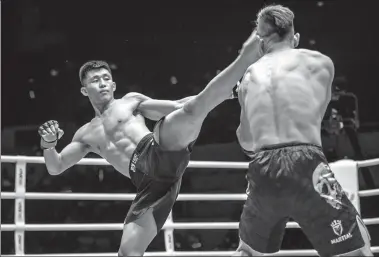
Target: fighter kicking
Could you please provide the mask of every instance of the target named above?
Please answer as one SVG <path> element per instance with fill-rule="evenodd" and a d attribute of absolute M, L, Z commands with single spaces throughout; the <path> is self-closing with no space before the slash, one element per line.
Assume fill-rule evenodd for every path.
<path fill-rule="evenodd" d="M 56 121 L 48 121 L 39 128 L 46 166 L 50 175 L 58 175 L 75 164 L 90 152 L 94 152 L 108 161 L 115 169 L 131 179 L 133 183 L 137 188 L 137 194 L 126 217 L 118 256 L 139 256 L 143 255 L 147 247 L 163 226 L 179 193 L 182 176 L 189 162 L 192 147 L 198 136 L 203 122 L 209 112 L 224 100 L 229 98 L 230 90 L 243 75 L 245 70 L 260 57 L 257 51 L 257 41 L 254 32 L 244 44 L 237 59 L 211 81 L 202 92 L 195 96 L 176 101 L 160 100 L 153 99 L 138 93 L 129 93 L 120 99 L 114 99 L 114 93 L 116 85 L 112 78 L 111 70 L 106 62 L 100 61 L 91 61 L 86 63 L 81 67 L 79 75 L 82 86 L 81 93 L 88 98 L 95 111 L 95 117 L 76 131 L 71 143 L 58 153 L 55 147 L 63 132 Z M 152 133 L 145 125 L 144 117 L 153 120 L 158 120 Z"/>

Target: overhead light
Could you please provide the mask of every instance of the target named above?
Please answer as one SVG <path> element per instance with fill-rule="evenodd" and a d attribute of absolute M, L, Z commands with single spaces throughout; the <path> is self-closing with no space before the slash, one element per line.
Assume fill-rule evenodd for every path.
<path fill-rule="evenodd" d="M 35 99 L 35 94 L 33 90 L 30 90 L 29 92 L 29 96 L 31 99 Z"/>
<path fill-rule="evenodd" d="M 175 76 L 171 76 L 170 81 L 170 83 L 174 85 L 178 83 L 178 81 L 176 77 Z"/>
<path fill-rule="evenodd" d="M 59 73 L 59 71 L 55 69 L 51 69 L 50 71 L 50 75 L 54 77 L 58 75 Z"/>

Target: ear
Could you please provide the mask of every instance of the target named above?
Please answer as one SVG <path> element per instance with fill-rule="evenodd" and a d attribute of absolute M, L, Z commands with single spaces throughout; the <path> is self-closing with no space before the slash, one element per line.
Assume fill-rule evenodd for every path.
<path fill-rule="evenodd" d="M 298 47 L 300 39 L 300 34 L 298 33 L 297 32 L 294 36 L 294 48 Z"/>
<path fill-rule="evenodd" d="M 265 49 L 264 40 L 261 38 L 259 38 L 259 55 L 262 56 L 265 54 Z"/>
<path fill-rule="evenodd" d="M 88 92 L 86 87 L 81 87 L 81 90 L 80 90 L 82 94 L 82 95 L 87 96 L 88 96 Z"/>
<path fill-rule="evenodd" d="M 114 81 L 112 85 L 113 92 L 116 91 L 116 83 Z"/>

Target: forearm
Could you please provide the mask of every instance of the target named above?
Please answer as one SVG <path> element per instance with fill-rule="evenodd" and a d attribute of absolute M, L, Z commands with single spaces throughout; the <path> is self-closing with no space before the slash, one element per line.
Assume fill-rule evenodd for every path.
<path fill-rule="evenodd" d="M 61 158 L 59 154 L 55 149 L 56 148 L 50 148 L 52 149 L 43 150 L 44 157 L 46 166 L 48 171 L 50 175 L 57 175 L 63 172 L 63 171 L 61 168 Z"/>

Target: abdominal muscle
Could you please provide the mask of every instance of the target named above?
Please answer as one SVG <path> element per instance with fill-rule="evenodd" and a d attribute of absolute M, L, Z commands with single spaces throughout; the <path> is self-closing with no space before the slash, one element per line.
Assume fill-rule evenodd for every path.
<path fill-rule="evenodd" d="M 103 135 L 104 140 L 100 147 L 96 152 L 105 159 L 118 171 L 124 175 L 130 178 L 129 170 L 129 166 L 130 160 L 140 140 L 148 134 L 151 133 L 145 125 L 144 120 L 141 121 L 137 120 L 133 120 L 125 124 L 119 124 L 116 129 L 113 130 L 112 133 L 106 131 Z"/>

